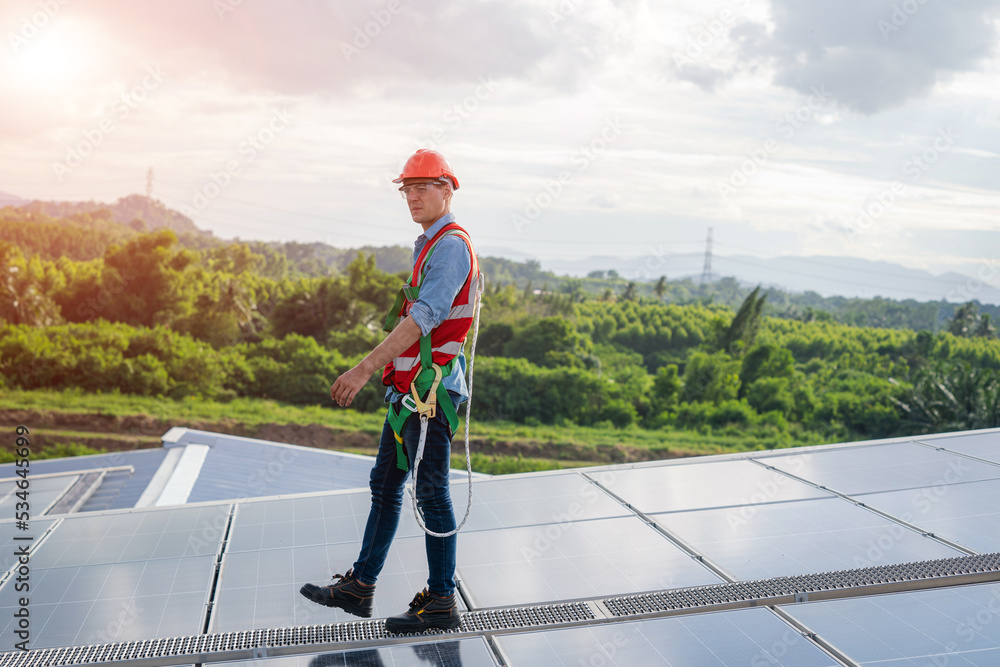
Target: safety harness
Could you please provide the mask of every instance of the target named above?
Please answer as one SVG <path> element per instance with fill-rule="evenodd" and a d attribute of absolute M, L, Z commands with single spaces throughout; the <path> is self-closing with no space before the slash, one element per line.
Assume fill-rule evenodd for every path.
<path fill-rule="evenodd" d="M 458 429 L 459 417 L 449 394 L 441 380 L 452 373 L 468 330 L 464 328 L 455 354 L 449 354 L 447 344 L 434 349 L 431 334 L 419 338 L 419 369 L 410 369 L 411 373 L 415 371 L 409 386 L 405 388 L 405 379 L 409 374 L 400 373 L 395 363 L 389 363 L 383 375 L 384 384 L 393 386 L 400 391 L 408 391 L 399 402 L 389 405 L 387 420 L 393 432 L 396 446 L 396 466 L 406 472 L 411 466 L 401 437 L 405 424 L 413 415 L 418 415 L 421 423 L 420 435 L 413 463 L 413 479 L 415 484 L 425 445 L 428 420 L 434 418 L 439 407 L 443 412 L 452 434 Z M 410 493 L 415 515 L 419 525 L 427 534 L 437 537 L 448 537 L 458 532 L 467 521 L 472 504 L 472 474 L 469 435 L 474 354 L 479 325 L 479 312 L 483 287 L 483 277 L 479 271 L 477 258 L 467 233 L 457 224 L 451 223 L 441 229 L 422 251 L 407 282 L 400 290 L 386 318 L 383 330 L 390 333 L 418 298 L 427 262 L 442 239 L 450 235 L 459 236 L 469 246 L 471 266 L 470 275 L 462 289 L 475 292 L 466 296 L 475 300 L 470 325 L 473 331 L 469 368 L 469 398 L 466 404 L 465 425 L 466 462 L 469 479 L 469 498 L 464 518 L 454 530 L 447 533 L 436 533 L 426 528 L 411 488 Z M 443 357 L 451 357 L 443 365 L 434 361 L 435 353 L 443 362 Z"/>

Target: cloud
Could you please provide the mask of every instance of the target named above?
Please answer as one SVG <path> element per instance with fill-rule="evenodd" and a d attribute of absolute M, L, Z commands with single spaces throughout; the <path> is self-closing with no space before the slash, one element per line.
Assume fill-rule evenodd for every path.
<path fill-rule="evenodd" d="M 341 94 L 371 86 L 381 91 L 397 83 L 426 82 L 464 85 L 481 77 L 541 79 L 546 87 L 571 88 L 579 84 L 610 49 L 622 47 L 602 22 L 607 14 L 622 13 L 610 0 L 586 7 L 570 3 L 573 11 L 553 21 L 555 4 L 531 0 L 425 3 L 414 0 L 373 0 L 350 2 L 259 3 L 242 0 L 190 1 L 154 3 L 125 0 L 90 0 L 72 6 L 72 11 L 100 21 L 110 39 L 126 53 L 125 59 L 163 61 L 180 77 L 212 75 L 225 84 L 256 92 L 267 90 L 286 95 Z"/>
<path fill-rule="evenodd" d="M 775 83 L 807 94 L 814 85 L 827 85 L 846 108 L 869 115 L 929 94 L 935 84 L 960 72 L 972 70 L 995 53 L 997 38 L 996 16 L 1000 16 L 1000 0 L 839 0 L 835 2 L 814 2 L 810 0 L 772 0 L 772 25 L 746 22 L 734 27 L 729 36 L 738 41 L 741 54 L 748 62 L 767 62 L 774 70 Z"/>

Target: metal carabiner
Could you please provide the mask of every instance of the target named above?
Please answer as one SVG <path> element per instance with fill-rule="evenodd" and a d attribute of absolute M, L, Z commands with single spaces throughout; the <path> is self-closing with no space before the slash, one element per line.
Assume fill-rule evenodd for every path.
<path fill-rule="evenodd" d="M 433 419 L 436 415 L 437 393 L 438 387 L 442 378 L 442 372 L 440 366 L 433 364 L 432 367 L 435 373 L 435 377 L 428 392 L 426 401 L 421 401 L 415 385 L 416 379 L 411 383 L 411 393 L 415 411 L 423 418 Z"/>

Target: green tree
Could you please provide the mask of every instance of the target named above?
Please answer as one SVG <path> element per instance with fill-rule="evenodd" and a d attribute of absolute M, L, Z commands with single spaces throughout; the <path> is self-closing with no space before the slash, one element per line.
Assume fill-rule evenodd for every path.
<path fill-rule="evenodd" d="M 48 326 L 62 321 L 60 308 L 50 295 L 64 285 L 64 277 L 48 263 L 44 263 L 36 256 L 26 259 L 18 248 L 5 241 L 0 241 L 0 319 L 16 324 L 27 324 L 33 326 Z"/>
<path fill-rule="evenodd" d="M 1000 427 L 1000 374 L 994 369 L 975 366 L 965 361 L 952 362 L 940 362 L 917 369 L 912 380 L 912 388 L 903 399 L 897 402 L 909 425 L 918 432 L 928 433 Z"/>
<path fill-rule="evenodd" d="M 979 324 L 976 328 L 974 335 L 978 337 L 989 338 L 997 338 L 997 329 L 991 324 L 991 316 L 988 314 L 981 314 Z"/>
<path fill-rule="evenodd" d="M 740 383 L 739 376 L 740 362 L 721 351 L 712 354 L 696 351 L 689 356 L 684 373 L 684 385 L 681 397 L 682 401 L 687 402 L 703 401 L 718 404 L 724 401 L 737 398 Z"/>
<path fill-rule="evenodd" d="M 105 255 L 102 289 L 116 292 L 103 314 L 109 320 L 143 326 L 171 323 L 177 317 L 189 312 L 197 287 L 193 282 L 186 280 L 185 271 L 195 259 L 195 255 L 186 250 L 174 251 L 177 236 L 170 230 L 162 229 L 154 233 L 141 235 L 122 246 L 112 246 Z"/>
<path fill-rule="evenodd" d="M 676 403 L 682 386 L 682 382 L 678 374 L 678 366 L 675 364 L 668 364 L 658 369 L 653 382 L 653 391 L 654 409 L 658 412 L 663 410 Z"/>
<path fill-rule="evenodd" d="M 744 397 L 749 386 L 761 378 L 790 378 L 795 372 L 794 359 L 790 350 L 768 343 L 756 347 L 743 358 L 740 374 L 741 386 L 739 397 Z"/>
<path fill-rule="evenodd" d="M 958 307 L 948 325 L 948 331 L 956 337 L 973 337 L 996 338 L 998 330 L 992 325 L 990 314 L 980 315 L 976 303 L 970 301 Z"/>
<path fill-rule="evenodd" d="M 311 337 L 319 341 L 325 341 L 331 331 L 349 328 L 362 319 L 369 309 L 364 303 L 352 298 L 348 284 L 342 278 L 303 278 L 296 282 L 288 294 L 278 299 L 271 317 L 271 325 L 274 336 L 280 339 L 292 334 Z"/>
<path fill-rule="evenodd" d="M 666 292 L 667 282 L 666 276 L 660 276 L 660 277 L 654 286 L 654 291 L 658 299 L 662 300 L 663 296 Z"/>
<path fill-rule="evenodd" d="M 574 362 L 581 350 L 582 339 L 570 322 L 563 318 L 550 317 L 537 320 L 515 332 L 514 336 L 504 345 L 504 356 L 525 359 L 538 366 L 556 366 L 561 364 L 582 365 L 582 361 Z"/>
<path fill-rule="evenodd" d="M 744 300 L 728 328 L 723 335 L 720 346 L 721 350 L 732 355 L 740 355 L 752 346 L 761 324 L 762 318 L 762 312 L 768 295 L 758 296 L 761 288 L 759 284 Z"/>

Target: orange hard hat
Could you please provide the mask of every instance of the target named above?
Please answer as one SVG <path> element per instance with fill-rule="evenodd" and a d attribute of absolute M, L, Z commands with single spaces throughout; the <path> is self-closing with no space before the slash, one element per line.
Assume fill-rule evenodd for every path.
<path fill-rule="evenodd" d="M 455 190 L 459 189 L 459 183 L 450 164 L 443 155 L 436 151 L 428 149 L 418 149 L 413 155 L 408 158 L 399 177 L 393 180 L 394 183 L 399 183 L 408 178 L 430 178 L 443 179 L 447 177 L 451 182 Z"/>

